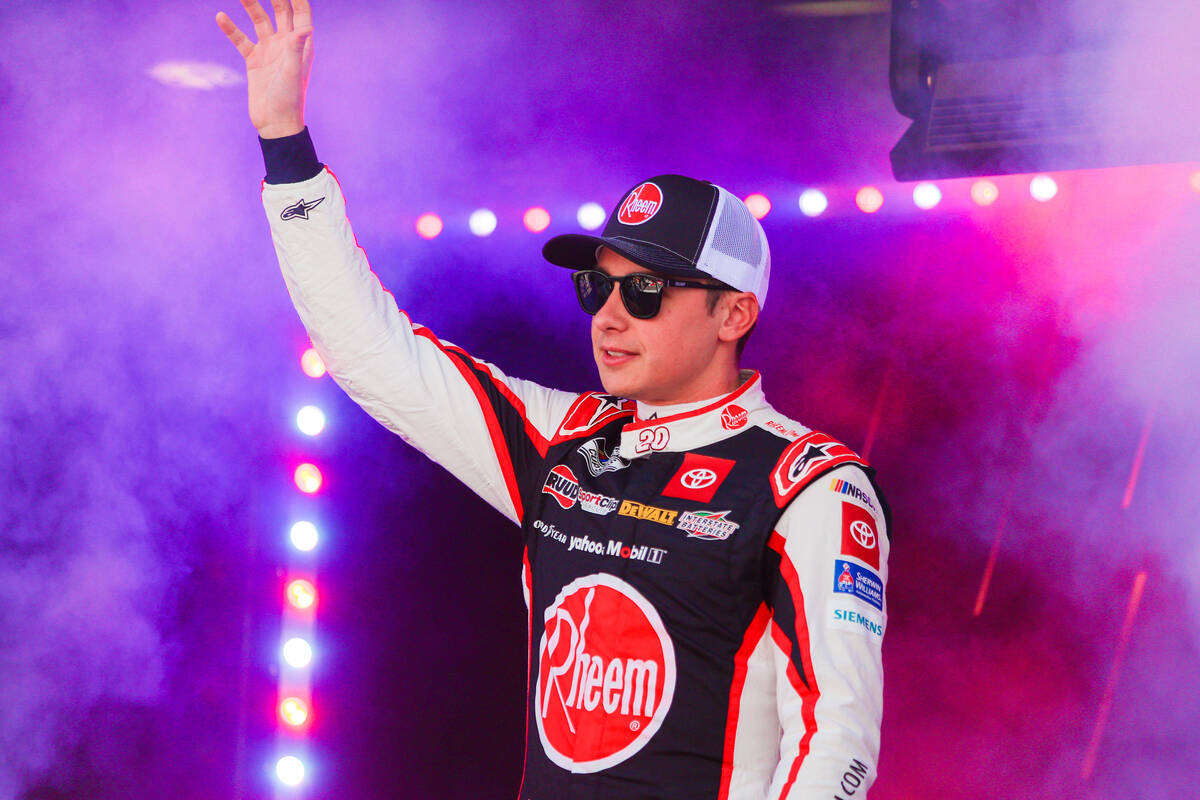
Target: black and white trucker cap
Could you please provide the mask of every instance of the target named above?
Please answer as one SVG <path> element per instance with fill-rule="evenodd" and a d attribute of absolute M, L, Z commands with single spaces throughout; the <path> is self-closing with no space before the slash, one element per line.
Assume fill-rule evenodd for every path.
<path fill-rule="evenodd" d="M 685 278 L 714 278 L 738 290 L 754 293 L 761 309 L 765 303 L 770 271 L 770 256 L 766 236 L 759 222 L 740 199 L 717 185 L 682 176 L 667 174 L 645 180 L 627 192 L 611 214 L 600 236 L 568 234 L 553 237 L 543 246 L 543 255 L 549 263 L 574 269 L 585 269 L 595 266 L 599 246 L 605 246 L 640 265 L 665 274 Z"/>

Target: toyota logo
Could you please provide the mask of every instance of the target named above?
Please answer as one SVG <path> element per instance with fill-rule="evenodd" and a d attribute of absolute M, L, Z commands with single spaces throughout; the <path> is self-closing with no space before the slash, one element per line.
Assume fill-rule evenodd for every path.
<path fill-rule="evenodd" d="M 696 490 L 705 488 L 711 485 L 717 480 L 718 476 L 714 470 L 707 468 L 695 468 L 683 474 L 680 479 L 681 484 L 687 489 Z"/>
<path fill-rule="evenodd" d="M 853 537 L 860 545 L 869 550 L 874 548 L 876 544 L 876 536 L 870 525 L 861 520 L 856 520 L 850 526 L 850 532 Z"/>

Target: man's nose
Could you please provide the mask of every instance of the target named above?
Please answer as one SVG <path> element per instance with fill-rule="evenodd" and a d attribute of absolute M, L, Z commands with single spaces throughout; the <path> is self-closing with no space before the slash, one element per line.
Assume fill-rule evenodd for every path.
<path fill-rule="evenodd" d="M 593 318 L 594 324 L 603 329 L 624 328 L 628 323 L 629 315 L 619 294 L 620 290 L 619 286 L 615 286 L 609 296 Z"/>

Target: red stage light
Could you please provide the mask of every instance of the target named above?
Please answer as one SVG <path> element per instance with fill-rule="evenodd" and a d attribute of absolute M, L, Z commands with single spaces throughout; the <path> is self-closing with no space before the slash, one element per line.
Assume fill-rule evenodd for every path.
<path fill-rule="evenodd" d="M 432 213 L 425 213 L 418 217 L 416 224 L 417 233 L 423 238 L 428 239 L 436 238 L 443 230 L 443 223 L 440 217 Z"/>
<path fill-rule="evenodd" d="M 746 205 L 755 218 L 761 220 L 768 214 L 771 208 L 771 204 L 768 198 L 762 194 L 757 193 L 747 196 L 744 200 Z"/>
<path fill-rule="evenodd" d="M 317 492 L 321 488 L 323 480 L 321 472 L 316 466 L 310 463 L 303 463 L 296 468 L 294 474 L 294 479 L 297 486 L 301 491 L 310 494 Z"/>
<path fill-rule="evenodd" d="M 315 349 L 311 347 L 303 352 L 301 359 L 301 366 L 304 373 L 310 377 L 315 378 L 320 378 L 326 374 L 326 368 L 321 358 Z"/>
<path fill-rule="evenodd" d="M 549 212 L 538 205 L 527 210 L 523 217 L 523 222 L 525 226 L 530 232 L 539 233 L 543 231 L 549 226 L 551 218 Z"/>
<path fill-rule="evenodd" d="M 302 699 L 294 696 L 285 698 L 280 704 L 279 711 L 281 719 L 288 725 L 295 727 L 303 726 L 308 720 L 309 716 L 309 711 L 308 704 Z"/>
<path fill-rule="evenodd" d="M 873 186 L 869 186 L 861 188 L 856 195 L 855 201 L 857 206 L 865 213 L 871 214 L 879 210 L 883 204 L 884 200 L 883 196 L 879 189 Z"/>
<path fill-rule="evenodd" d="M 288 601 L 295 609 L 304 610 L 312 608 L 316 601 L 316 589 L 312 583 L 303 579 L 295 579 L 288 583 L 286 591 Z"/>

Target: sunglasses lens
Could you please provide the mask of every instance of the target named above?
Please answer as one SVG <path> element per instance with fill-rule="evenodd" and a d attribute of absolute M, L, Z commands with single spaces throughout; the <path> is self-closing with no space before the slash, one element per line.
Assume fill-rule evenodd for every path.
<path fill-rule="evenodd" d="M 606 276 L 601 273 L 593 271 L 585 271 L 574 274 L 574 278 L 578 299 L 584 311 L 591 315 L 595 315 L 606 302 L 612 289 L 611 283 Z"/>
<path fill-rule="evenodd" d="M 649 276 L 633 275 L 623 281 L 621 289 L 622 298 L 629 313 L 636 318 L 647 319 L 654 317 L 658 313 L 661 303 L 661 295 L 663 286 L 661 282 Z"/>

